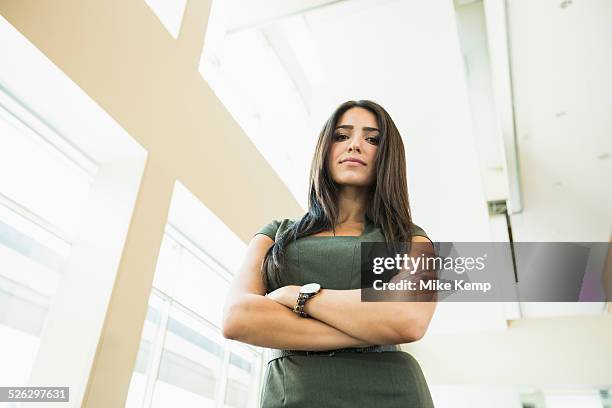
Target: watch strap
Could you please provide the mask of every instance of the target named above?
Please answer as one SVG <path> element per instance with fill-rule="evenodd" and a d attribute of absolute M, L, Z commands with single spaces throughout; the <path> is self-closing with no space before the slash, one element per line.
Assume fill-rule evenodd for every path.
<path fill-rule="evenodd" d="M 309 315 L 304 311 L 304 307 L 306 302 L 311 296 L 307 294 L 300 293 L 298 296 L 296 303 L 293 310 L 302 317 L 309 317 Z"/>

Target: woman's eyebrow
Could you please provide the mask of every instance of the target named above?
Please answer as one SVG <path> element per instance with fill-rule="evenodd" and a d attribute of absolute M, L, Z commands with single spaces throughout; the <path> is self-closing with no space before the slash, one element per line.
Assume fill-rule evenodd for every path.
<path fill-rule="evenodd" d="M 341 129 L 339 128 L 346 129 L 354 129 L 354 126 L 350 125 L 340 125 L 335 128 L 337 129 Z M 379 129 L 371 127 L 362 127 L 362 130 L 369 131 L 379 131 Z"/>

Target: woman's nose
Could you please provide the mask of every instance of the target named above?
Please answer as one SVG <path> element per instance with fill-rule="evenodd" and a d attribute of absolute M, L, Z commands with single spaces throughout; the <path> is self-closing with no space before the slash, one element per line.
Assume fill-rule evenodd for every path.
<path fill-rule="evenodd" d="M 350 140 L 349 147 L 349 152 L 354 151 L 361 152 L 360 142 L 360 138 L 356 137 L 354 137 Z"/>

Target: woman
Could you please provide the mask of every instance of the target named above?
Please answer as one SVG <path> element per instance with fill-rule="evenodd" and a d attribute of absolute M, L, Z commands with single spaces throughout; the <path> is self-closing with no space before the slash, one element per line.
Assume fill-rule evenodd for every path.
<path fill-rule="evenodd" d="M 419 365 L 411 355 L 398 349 L 397 345 L 418 340 L 423 336 L 434 312 L 436 302 L 361 302 L 360 242 L 423 242 L 434 251 L 424 231 L 412 222 L 408 198 L 404 147 L 399 133 L 389 114 L 379 104 L 364 100 L 346 102 L 339 106 L 327 121 L 319 137 L 311 169 L 308 212 L 298 220 L 275 220 L 261 229 L 251 240 L 243 263 L 232 285 L 224 310 L 223 335 L 227 338 L 272 349 L 264 377 L 261 408 L 284 407 L 433 407 L 429 390 Z"/>

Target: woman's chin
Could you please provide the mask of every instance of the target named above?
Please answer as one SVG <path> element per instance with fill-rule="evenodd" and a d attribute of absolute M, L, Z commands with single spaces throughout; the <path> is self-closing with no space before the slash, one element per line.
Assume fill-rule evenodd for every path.
<path fill-rule="evenodd" d="M 350 178 L 345 178 L 341 179 L 336 181 L 336 182 L 339 186 L 346 187 L 367 187 L 371 185 L 371 181 L 362 179 Z"/>

